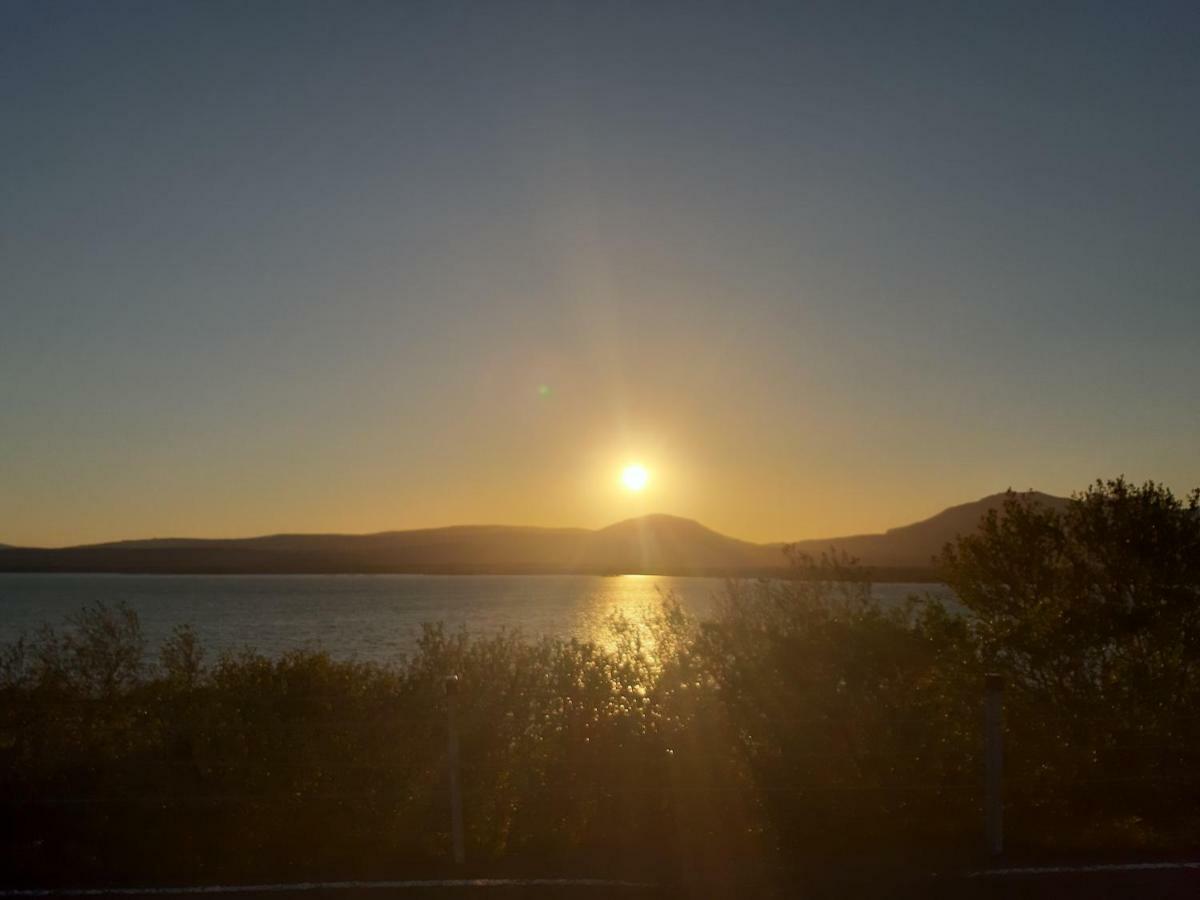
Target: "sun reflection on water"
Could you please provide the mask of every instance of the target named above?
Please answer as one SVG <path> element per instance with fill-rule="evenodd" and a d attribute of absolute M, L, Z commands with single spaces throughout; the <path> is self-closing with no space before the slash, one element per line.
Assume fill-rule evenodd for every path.
<path fill-rule="evenodd" d="M 591 595 L 587 611 L 583 615 L 585 624 L 581 631 L 581 637 L 609 651 L 618 649 L 623 642 L 638 641 L 642 650 L 652 655 L 658 643 L 654 623 L 661 618 L 664 604 L 672 598 L 672 591 L 662 584 L 663 579 L 654 575 L 627 574 L 604 577 L 600 590 Z"/>

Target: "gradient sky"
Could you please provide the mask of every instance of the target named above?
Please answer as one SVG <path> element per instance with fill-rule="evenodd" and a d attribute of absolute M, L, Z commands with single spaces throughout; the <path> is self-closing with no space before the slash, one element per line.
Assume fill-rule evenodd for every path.
<path fill-rule="evenodd" d="M 1180 491 L 1200 480 L 1200 4 L 1134 3 L 368 3 L 7 3 L 0 21 L 0 542 L 52 545 L 129 537 L 377 530 L 473 522 L 597 526 L 646 511 L 674 512 L 748 539 L 792 539 L 883 529 L 1010 486 L 1067 493 L 1102 475 L 1157 479 Z M 621 491 L 617 471 L 637 459 L 654 472 L 643 495 Z"/>

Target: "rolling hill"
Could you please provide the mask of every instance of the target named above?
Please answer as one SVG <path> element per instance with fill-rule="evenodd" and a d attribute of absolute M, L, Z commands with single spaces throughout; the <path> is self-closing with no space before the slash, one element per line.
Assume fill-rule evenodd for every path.
<path fill-rule="evenodd" d="M 953 506 L 925 520 L 891 529 L 881 534 L 870 534 L 797 542 L 795 546 L 805 553 L 816 554 L 833 546 L 874 567 L 923 567 L 931 565 L 932 557 L 957 536 L 974 530 L 988 510 L 1002 508 L 1005 494 L 999 493 L 969 503 Z M 1067 505 L 1067 499 L 1032 491 L 1021 494 L 1040 504 L 1058 507 Z"/>
<path fill-rule="evenodd" d="M 356 535 L 334 534 L 284 534 L 242 539 L 149 539 L 51 549 L 0 546 L 0 572 L 227 573 L 616 573 L 744 575 L 783 574 L 787 566 L 782 544 L 757 544 L 722 535 L 694 521 L 669 515 L 648 515 L 599 529 L 465 526 Z M 932 557 L 957 534 L 971 530 L 988 509 L 1001 506 L 1002 493 L 951 508 L 928 519 L 885 532 L 798 542 L 797 548 L 813 555 L 834 547 L 856 557 L 886 578 L 933 578 Z M 1056 505 L 1067 501 L 1044 494 L 1033 494 L 1039 502 Z"/>

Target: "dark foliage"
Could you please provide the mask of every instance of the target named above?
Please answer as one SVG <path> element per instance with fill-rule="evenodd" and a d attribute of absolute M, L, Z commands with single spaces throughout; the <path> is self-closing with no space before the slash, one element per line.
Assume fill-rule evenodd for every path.
<path fill-rule="evenodd" d="M 86 608 L 61 631 L 47 630 L 5 649 L 0 665 L 0 855 L 7 884 L 396 876 L 448 869 L 445 676 L 457 673 L 468 856 L 476 869 L 607 875 L 653 871 L 671 877 L 864 855 L 971 854 L 980 846 L 981 701 L 984 672 L 1000 671 L 1006 678 L 1010 839 L 1027 845 L 1122 846 L 1186 842 L 1200 793 L 1191 774 L 1200 705 L 1200 526 L 1196 494 L 1181 502 L 1153 483 L 1140 488 L 1118 481 L 1093 487 L 1060 513 L 1011 496 L 1005 508 L 944 552 L 944 569 L 967 614 L 921 599 L 887 610 L 872 601 L 862 570 L 847 559 L 792 557 L 804 577 L 784 582 L 731 583 L 713 620 L 691 623 L 670 600 L 647 622 L 613 621 L 603 642 L 477 638 L 428 626 L 414 655 L 390 667 L 336 661 L 317 651 L 268 658 L 245 651 L 208 661 L 191 630 L 179 629 L 150 663 L 136 618 L 128 609 Z"/>
<path fill-rule="evenodd" d="M 1153 481 L 1139 487 L 1119 479 L 1092 486 L 1059 511 L 1010 494 L 1002 510 L 989 513 L 975 533 L 946 548 L 942 560 L 948 583 L 970 612 L 978 659 L 1008 681 L 1009 804 L 1020 820 L 1045 823 L 1049 837 L 1066 844 L 1097 828 L 1116 829 L 1113 837 L 1136 843 L 1154 843 L 1158 829 L 1189 827 L 1200 796 L 1200 608 L 1200 491 L 1182 500 Z"/>

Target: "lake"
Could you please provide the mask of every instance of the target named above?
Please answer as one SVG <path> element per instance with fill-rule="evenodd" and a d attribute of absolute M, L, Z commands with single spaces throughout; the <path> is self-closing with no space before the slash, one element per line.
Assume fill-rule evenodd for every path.
<path fill-rule="evenodd" d="M 320 647 L 339 658 L 383 662 L 394 660 L 412 650 L 423 623 L 440 621 L 483 635 L 514 628 L 531 637 L 542 635 L 600 637 L 611 614 L 620 612 L 636 620 L 656 604 L 661 593 L 673 593 L 689 613 L 700 619 L 712 613 L 724 586 L 723 579 L 629 575 L 610 577 L 578 575 L 508 576 L 342 575 L 190 575 L 0 574 L 0 643 L 7 643 L 46 624 L 62 625 L 64 617 L 97 600 L 111 605 L 123 601 L 137 611 L 152 650 L 179 624 L 192 624 L 210 654 L 246 646 L 274 656 L 292 649 Z M 909 595 L 931 593 L 952 599 L 948 587 L 934 584 L 881 583 L 873 586 L 874 595 L 883 602 L 899 602 Z"/>

